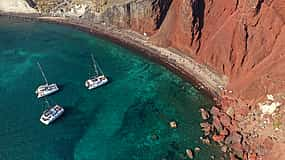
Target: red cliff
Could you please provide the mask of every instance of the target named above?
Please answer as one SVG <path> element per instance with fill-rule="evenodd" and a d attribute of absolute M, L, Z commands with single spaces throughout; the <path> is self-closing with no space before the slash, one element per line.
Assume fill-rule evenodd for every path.
<path fill-rule="evenodd" d="M 221 0 L 217 1 L 213 0 L 173 0 L 164 22 L 158 32 L 152 37 L 155 42 L 161 45 L 174 47 L 194 58 L 201 63 L 206 64 L 223 74 L 227 75 L 230 79 L 228 89 L 233 91 L 234 95 L 245 100 L 254 101 L 267 94 L 273 94 L 285 91 L 285 55 L 285 46 L 284 42 L 285 38 L 285 29 L 284 25 L 285 19 L 285 1 L 283 0 Z"/>

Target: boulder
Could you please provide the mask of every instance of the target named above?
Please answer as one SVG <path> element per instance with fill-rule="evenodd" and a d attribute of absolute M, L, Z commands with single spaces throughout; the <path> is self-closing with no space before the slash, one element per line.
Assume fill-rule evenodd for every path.
<path fill-rule="evenodd" d="M 235 120 L 231 120 L 231 126 L 227 127 L 232 131 L 237 131 L 239 127 L 238 126 L 238 122 Z"/>
<path fill-rule="evenodd" d="M 213 135 L 212 137 L 213 141 L 218 142 L 222 142 L 224 140 L 225 136 L 223 135 Z"/>
<path fill-rule="evenodd" d="M 226 136 L 230 133 L 229 132 L 225 127 L 221 132 L 220 130 L 220 135 L 222 135 Z"/>
<path fill-rule="evenodd" d="M 210 115 L 209 116 L 208 110 L 207 112 L 204 108 L 200 108 L 201 116 L 203 120 L 205 120 L 209 119 Z"/>
<path fill-rule="evenodd" d="M 196 152 L 200 152 L 201 148 L 200 150 L 200 147 L 195 147 L 194 150 Z"/>
<path fill-rule="evenodd" d="M 274 144 L 273 140 L 269 137 L 265 138 L 263 142 L 263 146 L 265 150 L 270 151 L 272 148 Z"/>
<path fill-rule="evenodd" d="M 209 146 L 210 142 L 209 138 L 201 138 L 202 143 L 204 144 L 208 144 Z"/>
<path fill-rule="evenodd" d="M 220 109 L 214 106 L 211 108 L 211 109 L 210 113 L 214 116 L 218 116 L 220 113 Z"/>
<path fill-rule="evenodd" d="M 192 159 L 194 158 L 193 154 L 191 150 L 192 149 L 186 149 L 186 153 L 189 158 Z"/>
<path fill-rule="evenodd" d="M 257 157 L 256 153 L 251 153 L 249 154 L 248 155 L 248 160 L 256 160 L 257 158 Z"/>
<path fill-rule="evenodd" d="M 238 160 L 234 154 L 232 153 L 230 153 L 230 160 Z"/>
<path fill-rule="evenodd" d="M 236 132 L 232 132 L 225 140 L 225 143 L 228 144 L 241 143 L 242 138 L 242 134 L 241 136 L 240 134 Z"/>
<path fill-rule="evenodd" d="M 223 128 L 223 127 L 218 117 L 214 116 L 213 119 L 213 125 L 217 130 L 219 132 L 224 129 Z"/>
<path fill-rule="evenodd" d="M 221 151 L 225 153 L 227 152 L 228 147 L 225 145 L 224 144 L 221 148 Z"/>
<path fill-rule="evenodd" d="M 220 115 L 220 121 L 223 126 L 228 127 L 231 125 L 231 119 L 227 114 L 223 113 Z"/>
<path fill-rule="evenodd" d="M 233 132 L 232 135 L 232 143 L 241 143 L 242 137 L 242 135 L 241 134 L 237 132 Z"/>
<path fill-rule="evenodd" d="M 200 123 L 200 125 L 202 129 L 202 131 L 203 131 L 205 136 L 209 135 L 212 127 L 211 126 L 208 122 L 203 122 L 205 123 Z"/>
<path fill-rule="evenodd" d="M 234 118 L 235 112 L 234 108 L 233 107 L 229 107 L 226 111 L 226 114 L 230 116 L 232 118 Z"/>
<path fill-rule="evenodd" d="M 243 153 L 244 151 L 242 145 L 239 143 L 233 143 L 231 146 L 231 148 L 237 156 L 241 158 L 242 156 L 243 158 Z"/>
<path fill-rule="evenodd" d="M 171 128 L 177 128 L 177 123 L 175 121 L 171 121 L 169 124 Z"/>

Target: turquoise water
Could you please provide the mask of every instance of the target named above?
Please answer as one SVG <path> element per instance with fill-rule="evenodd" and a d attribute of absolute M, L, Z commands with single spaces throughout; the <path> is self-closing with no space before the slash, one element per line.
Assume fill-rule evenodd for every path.
<path fill-rule="evenodd" d="M 212 101 L 203 95 L 190 84 L 161 66 L 150 61 L 122 47 L 105 40 L 94 37 L 69 27 L 36 22 L 28 22 L 0 17 L 0 135 L 0 160 L 163 160 L 173 160 L 186 159 L 185 148 L 201 147 L 201 151 L 196 155 L 196 159 L 207 160 L 211 155 L 220 156 L 219 148 L 214 145 L 209 146 L 201 144 L 199 138 L 202 134 L 199 127 L 200 120 L 199 106 L 210 106 Z M 38 121 L 41 113 L 45 108 L 44 102 L 37 99 L 34 93 L 35 88 L 43 82 L 40 72 L 36 64 L 37 60 L 41 63 L 49 81 L 59 83 L 61 91 L 49 97 L 49 101 L 53 104 L 58 103 L 66 109 L 64 116 L 48 127 L 43 125 Z M 93 53 L 106 74 L 112 81 L 107 85 L 92 91 L 87 90 L 84 86 L 84 82 L 91 71 L 90 53 Z M 171 129 L 168 124 L 171 120 L 177 121 L 178 129 Z"/>

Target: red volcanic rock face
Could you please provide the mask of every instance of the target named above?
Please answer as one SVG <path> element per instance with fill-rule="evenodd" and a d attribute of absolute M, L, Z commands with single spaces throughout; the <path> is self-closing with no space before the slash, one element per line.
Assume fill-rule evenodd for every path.
<path fill-rule="evenodd" d="M 223 0 L 216 1 L 210 0 L 173 0 L 166 17 L 158 32 L 152 36 L 153 41 L 158 44 L 165 46 L 171 46 L 185 52 L 190 56 L 196 59 L 198 62 L 206 64 L 223 74 L 227 75 L 231 79 L 227 88 L 233 91 L 232 96 L 238 97 L 253 102 L 267 94 L 274 94 L 285 90 L 285 29 L 284 25 L 285 19 L 285 0 L 231 0 L 233 1 Z"/>

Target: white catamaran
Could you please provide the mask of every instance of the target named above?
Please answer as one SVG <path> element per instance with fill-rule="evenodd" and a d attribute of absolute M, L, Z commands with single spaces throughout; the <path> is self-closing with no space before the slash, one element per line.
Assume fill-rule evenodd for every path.
<path fill-rule="evenodd" d="M 56 105 L 52 107 L 51 108 L 48 102 L 49 101 L 46 101 L 49 107 L 48 109 L 43 112 L 40 118 L 40 120 L 43 124 L 48 125 L 54 121 L 61 116 L 64 112 L 64 108 L 58 105 Z"/>
<path fill-rule="evenodd" d="M 58 91 L 59 90 L 58 86 L 54 83 L 53 84 L 49 84 L 45 75 L 39 62 L 37 63 L 42 75 L 44 79 L 45 83 L 44 85 L 41 85 L 36 89 L 35 93 L 36 93 L 38 98 L 40 98 L 51 94 Z"/>
<path fill-rule="evenodd" d="M 90 90 L 98 87 L 103 85 L 107 83 L 108 81 L 107 77 L 105 76 L 99 65 L 96 65 L 96 62 L 94 57 L 92 53 L 91 55 L 92 61 L 93 62 L 93 66 L 95 71 L 95 75 L 93 76 L 89 79 L 85 81 L 85 86 Z"/>

